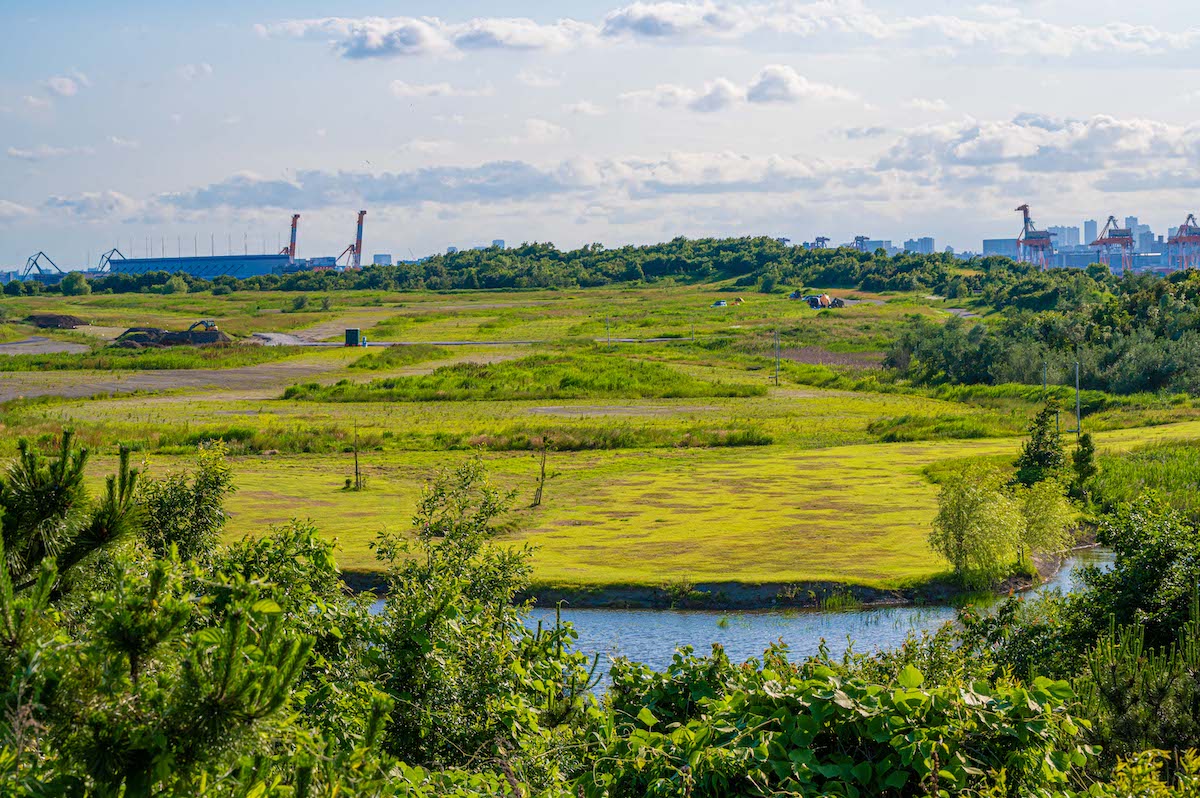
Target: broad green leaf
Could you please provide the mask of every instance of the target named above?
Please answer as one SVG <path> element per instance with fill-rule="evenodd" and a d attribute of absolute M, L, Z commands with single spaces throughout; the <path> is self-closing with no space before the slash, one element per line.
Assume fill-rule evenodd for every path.
<path fill-rule="evenodd" d="M 648 707 L 644 707 L 638 712 L 637 719 L 648 727 L 653 728 L 658 722 L 657 718 Z"/>
<path fill-rule="evenodd" d="M 899 673 L 898 680 L 901 686 L 910 689 L 914 689 L 920 686 L 924 680 L 923 674 L 916 668 L 913 665 L 909 664 Z"/>
<path fill-rule="evenodd" d="M 252 606 L 252 611 L 256 613 L 269 614 L 278 614 L 282 612 L 282 609 L 274 600 L 267 598 L 257 600 Z"/>

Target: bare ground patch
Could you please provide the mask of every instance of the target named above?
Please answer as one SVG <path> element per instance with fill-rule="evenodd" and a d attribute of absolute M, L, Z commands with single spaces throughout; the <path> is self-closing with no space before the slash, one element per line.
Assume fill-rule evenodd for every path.
<path fill-rule="evenodd" d="M 782 350 L 781 354 L 784 359 L 794 362 L 813 365 L 838 366 L 850 366 L 860 368 L 880 368 L 884 357 L 883 353 L 877 352 L 833 352 L 821 347 L 812 346 Z"/>
<path fill-rule="evenodd" d="M 83 344 L 61 341 L 39 336 L 32 336 L 27 339 L 0 345 L 0 355 L 42 354 L 63 353 L 80 353 L 90 351 L 90 347 Z"/>
<path fill-rule="evenodd" d="M 14 372 L 0 373 L 0 402 L 40 396 L 57 396 L 67 398 L 83 398 L 104 394 L 117 395 L 138 392 L 158 392 L 185 389 L 203 389 L 245 391 L 244 398 L 274 398 L 281 388 L 331 370 L 332 366 L 329 362 L 274 362 L 239 368 L 108 372 L 76 371 L 48 372 Z"/>

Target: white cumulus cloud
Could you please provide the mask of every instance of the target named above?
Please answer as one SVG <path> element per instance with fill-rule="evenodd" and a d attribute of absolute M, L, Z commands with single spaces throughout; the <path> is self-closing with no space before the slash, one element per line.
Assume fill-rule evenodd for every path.
<path fill-rule="evenodd" d="M 602 106 L 586 100 L 582 100 L 577 102 L 567 104 L 563 106 L 563 110 L 574 115 L 591 116 L 602 116 L 607 112 Z"/>
<path fill-rule="evenodd" d="M 492 94 L 493 90 L 491 86 L 474 89 L 456 87 L 448 83 L 444 82 L 429 84 L 414 84 L 399 80 L 394 80 L 390 85 L 390 89 L 394 96 L 401 98 L 420 97 L 471 97 L 488 96 Z"/>
<path fill-rule="evenodd" d="M 208 62 L 201 62 L 199 63 L 191 63 L 183 65 L 177 68 L 177 73 L 183 80 L 190 81 L 213 75 L 213 67 Z"/>
<path fill-rule="evenodd" d="M 92 220 L 117 219 L 129 216 L 139 210 L 141 203 L 126 195 L 115 191 L 109 190 L 101 192 L 85 192 L 72 196 L 52 196 L 43 204 L 48 210 L 64 212 L 72 216 Z"/>
<path fill-rule="evenodd" d="M 15 159 L 33 162 L 79 155 L 90 155 L 95 153 L 92 147 L 57 147 L 46 145 L 39 145 L 32 148 L 25 148 L 9 147 L 6 152 L 8 156 Z"/>
<path fill-rule="evenodd" d="M 561 85 L 562 81 L 562 75 L 548 70 L 536 69 L 523 69 L 517 73 L 517 80 L 527 86 L 534 88 L 551 88 Z"/>
<path fill-rule="evenodd" d="M 13 220 L 27 217 L 33 215 L 33 210 L 23 205 L 6 200 L 0 200 L 0 221 L 7 220 Z"/>
<path fill-rule="evenodd" d="M 790 66 L 776 64 L 768 66 L 761 70 L 746 89 L 746 99 L 752 103 L 793 102 L 810 99 L 851 101 L 856 99 L 856 95 L 847 89 L 824 83 L 811 81 L 800 75 Z"/>
<path fill-rule="evenodd" d="M 776 103 L 793 103 L 809 100 L 853 101 L 857 96 L 849 90 L 829 84 L 809 80 L 787 65 L 769 65 L 761 70 L 747 85 L 741 86 L 726 78 L 718 78 L 708 82 L 698 89 L 672 84 L 661 84 L 653 89 L 630 92 L 620 95 L 623 101 L 634 104 L 651 104 L 663 108 L 684 107 L 697 112 L 711 112 L 723 110 L 744 102 L 757 104 Z"/>
<path fill-rule="evenodd" d="M 920 111 L 928 113 L 942 113 L 949 110 L 949 105 L 942 99 L 914 98 L 904 103 L 908 107 Z"/>

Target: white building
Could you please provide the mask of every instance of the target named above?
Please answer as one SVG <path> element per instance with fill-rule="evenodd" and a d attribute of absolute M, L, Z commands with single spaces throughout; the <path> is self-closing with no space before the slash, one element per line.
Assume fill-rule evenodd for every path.
<path fill-rule="evenodd" d="M 1076 226 L 1050 226 L 1047 231 L 1053 236 L 1055 247 L 1059 249 L 1071 247 L 1076 247 L 1080 245 L 1080 228 Z"/>

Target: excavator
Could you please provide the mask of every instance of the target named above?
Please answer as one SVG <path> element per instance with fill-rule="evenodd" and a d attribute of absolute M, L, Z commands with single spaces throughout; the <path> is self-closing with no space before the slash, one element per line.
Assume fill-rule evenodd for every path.
<path fill-rule="evenodd" d="M 204 331 L 214 331 L 218 330 L 218 326 L 214 320 L 201 320 L 192 324 L 187 330 L 189 333 L 199 327 L 203 327 Z"/>

